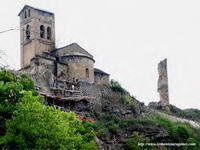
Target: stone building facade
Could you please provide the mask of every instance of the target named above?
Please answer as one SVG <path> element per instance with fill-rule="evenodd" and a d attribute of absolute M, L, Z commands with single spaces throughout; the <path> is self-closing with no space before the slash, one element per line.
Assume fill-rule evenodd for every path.
<path fill-rule="evenodd" d="M 32 58 L 36 56 L 37 54 L 41 54 L 42 52 L 46 52 L 50 51 L 55 48 L 55 20 L 54 13 L 38 9 L 35 8 L 27 5 L 25 5 L 18 15 L 20 18 L 20 26 L 21 56 L 21 67 L 23 68 L 29 65 Z"/>
<path fill-rule="evenodd" d="M 21 50 L 21 70 L 37 75 L 41 74 L 43 72 L 48 72 L 45 81 L 49 83 L 45 83 L 44 80 L 36 83 L 41 84 L 49 84 L 45 86 L 48 86 L 54 84 L 55 80 L 61 79 L 71 83 L 82 82 L 87 82 L 91 84 L 95 84 L 104 85 L 109 82 L 109 76 L 110 75 L 99 69 L 94 68 L 95 61 L 92 55 L 81 47 L 76 43 L 73 43 L 64 47 L 59 48 L 55 48 L 55 17 L 54 13 L 39 9 L 31 6 L 25 5 L 19 14 L 20 20 L 20 28 Z"/>
<path fill-rule="evenodd" d="M 95 82 L 97 84 L 103 85 L 101 84 L 106 85 L 109 81 L 109 74 L 108 74 L 103 71 L 99 69 L 95 68 L 94 70 Z"/>

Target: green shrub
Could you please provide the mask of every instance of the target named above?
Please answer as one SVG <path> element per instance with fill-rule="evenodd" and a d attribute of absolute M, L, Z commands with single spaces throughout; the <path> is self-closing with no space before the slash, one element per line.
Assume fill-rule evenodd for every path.
<path fill-rule="evenodd" d="M 132 97 L 129 95 L 122 95 L 121 100 L 123 104 L 125 104 L 133 106 L 133 108 L 137 109 L 137 103 L 134 97 Z"/>
<path fill-rule="evenodd" d="M 102 114 L 98 116 L 97 120 L 94 125 L 94 128 L 98 133 L 106 135 L 104 134 L 107 134 L 112 133 L 110 134 L 115 134 L 120 130 L 120 126 L 123 120 L 123 119 L 120 118 L 116 116 L 109 114 Z"/>
<path fill-rule="evenodd" d="M 5 83 L 8 82 L 15 81 L 16 79 L 16 78 L 13 73 L 10 72 L 3 69 L 4 70 L 0 69 L 0 81 L 4 81 Z"/>
<path fill-rule="evenodd" d="M 144 144 L 149 142 L 150 140 L 147 138 L 143 136 L 139 135 L 139 133 L 137 132 L 133 132 L 132 136 L 129 138 L 125 140 L 125 144 L 124 146 L 125 150 L 143 150 L 147 148 L 147 146 L 140 146 L 139 143 L 144 143 Z"/>
<path fill-rule="evenodd" d="M 187 139 L 192 135 L 192 131 L 190 131 L 190 130 L 187 126 L 178 124 L 178 125 L 173 128 L 174 133 L 173 131 L 174 137 L 177 137 L 180 142 L 182 141 L 186 142 Z"/>
<path fill-rule="evenodd" d="M 133 100 L 131 96 L 127 95 L 122 95 L 121 99 L 123 104 L 129 104 L 133 103 Z"/>
<path fill-rule="evenodd" d="M 196 109 L 186 109 L 184 110 L 183 110 L 179 112 L 178 113 L 177 115 L 181 116 L 181 117 L 190 119 L 191 120 L 196 120 L 200 121 L 200 110 Z"/>
<path fill-rule="evenodd" d="M 112 79 L 109 83 L 109 87 L 114 91 L 119 92 L 124 95 L 129 95 L 128 91 L 123 88 L 119 82 Z"/>
<path fill-rule="evenodd" d="M 34 82 L 28 75 L 24 74 L 23 73 L 19 79 L 19 82 L 23 85 L 23 89 L 27 91 L 30 90 L 34 90 L 35 87 Z"/>
<path fill-rule="evenodd" d="M 119 124 L 112 120 L 107 124 L 107 125 L 109 132 L 113 134 L 116 134 L 119 128 Z"/>

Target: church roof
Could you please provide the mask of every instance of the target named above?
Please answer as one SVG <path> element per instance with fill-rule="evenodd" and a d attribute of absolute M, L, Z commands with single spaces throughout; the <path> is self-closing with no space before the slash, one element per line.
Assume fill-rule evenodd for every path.
<path fill-rule="evenodd" d="M 59 48 L 55 49 L 50 52 L 51 54 L 55 54 L 60 56 L 73 55 L 79 55 L 86 56 L 92 58 L 94 57 L 88 52 L 76 43 L 72 43 L 72 44 Z"/>
<path fill-rule="evenodd" d="M 94 68 L 94 73 L 97 73 L 105 75 L 109 75 L 109 74 L 97 68 Z"/>
<path fill-rule="evenodd" d="M 21 10 L 18 15 L 19 16 L 22 12 L 23 10 L 27 8 L 31 8 L 35 10 L 40 11 L 46 13 L 48 13 L 50 15 L 54 15 L 54 13 L 41 9 L 37 8 L 27 5 L 25 5 Z"/>

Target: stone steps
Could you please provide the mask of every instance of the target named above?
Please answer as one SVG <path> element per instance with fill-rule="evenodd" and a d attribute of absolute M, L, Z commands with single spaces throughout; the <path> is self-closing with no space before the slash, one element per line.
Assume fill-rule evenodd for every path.
<path fill-rule="evenodd" d="M 78 97 L 83 95 L 81 91 L 77 90 L 71 90 L 63 88 L 64 89 L 60 88 L 51 88 L 53 95 L 67 97 Z"/>

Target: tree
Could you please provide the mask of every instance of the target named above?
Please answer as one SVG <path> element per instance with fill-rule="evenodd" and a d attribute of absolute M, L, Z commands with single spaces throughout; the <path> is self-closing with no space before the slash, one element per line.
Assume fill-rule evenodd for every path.
<path fill-rule="evenodd" d="M 14 114 L 14 117 L 6 123 L 7 130 L 6 134 L 1 140 L 4 145 L 5 143 L 7 147 L 11 149 L 64 149 L 68 150 L 77 149 L 86 149 L 83 147 L 90 147 L 91 150 L 95 149 L 95 145 L 94 138 L 95 134 L 91 130 L 86 132 L 83 125 L 81 121 L 76 118 L 74 113 L 69 113 L 63 112 L 59 109 L 52 107 L 43 105 L 41 101 L 39 96 L 33 96 L 31 92 L 26 92 L 24 97 L 22 99 L 17 105 L 17 109 Z"/>
<path fill-rule="evenodd" d="M 37 93 L 34 89 L 34 84 L 32 80 L 28 77 L 24 75 L 18 77 L 11 73 L 3 69 L 0 73 L 0 121 L 3 122 L 2 126 L 3 132 L 0 136 L 0 148 L 9 149 L 60 149 L 71 150 L 75 149 L 86 150 L 93 150 L 98 149 L 94 140 L 95 134 L 93 131 L 91 123 L 81 121 L 76 118 L 75 113 L 69 112 L 63 112 L 59 109 L 55 107 L 49 106 L 44 105 L 41 97 Z"/>
<path fill-rule="evenodd" d="M 15 107 L 17 103 L 23 95 L 24 90 L 23 89 L 23 84 L 20 82 L 21 78 L 16 76 L 12 73 L 8 71 L 4 70 L 0 70 L 0 132 L 0 136 L 5 134 L 5 129 L 6 131 L 5 124 L 6 120 L 10 119 L 11 118 L 14 111 L 15 111 Z"/>

